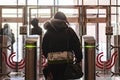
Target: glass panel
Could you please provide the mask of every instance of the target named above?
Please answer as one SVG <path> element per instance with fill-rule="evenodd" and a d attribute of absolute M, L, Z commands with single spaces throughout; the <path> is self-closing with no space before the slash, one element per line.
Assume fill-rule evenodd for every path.
<path fill-rule="evenodd" d="M 77 5 L 78 4 L 78 0 L 73 0 L 73 5 Z"/>
<path fill-rule="evenodd" d="M 59 8 L 58 12 L 59 11 L 64 12 L 67 17 L 78 17 L 78 9 L 71 9 L 67 8 L 65 9 Z"/>
<path fill-rule="evenodd" d="M 111 0 L 111 5 L 116 5 L 116 2 L 117 0 Z M 120 2 L 120 0 L 118 0 L 119 2 Z M 119 3 L 118 2 L 118 4 L 119 4 Z"/>
<path fill-rule="evenodd" d="M 37 0 L 28 0 L 28 5 L 37 5 Z"/>
<path fill-rule="evenodd" d="M 107 60 L 106 59 L 106 39 L 105 30 L 106 24 L 104 23 L 102 23 L 98 25 L 99 29 L 97 31 L 96 28 L 96 23 L 87 23 L 87 35 L 91 36 L 95 36 L 93 37 L 97 40 L 98 37 L 99 41 L 98 39 L 99 43 L 96 44 L 99 44 L 99 52 L 97 53 L 103 52 L 105 56 L 103 57 L 102 58 L 103 61 Z M 98 15 L 98 17 L 105 17 L 106 19 L 106 9 L 87 9 L 87 18 L 97 18 L 97 13 Z M 100 32 L 97 34 L 95 33 Z"/>
<path fill-rule="evenodd" d="M 83 0 L 85 6 L 86 5 L 97 5 L 98 3 L 98 1 L 99 1 L 99 5 L 109 5 L 110 4 L 110 0 L 90 0 L 89 1 L 87 0 Z M 66 0 L 55 0 L 57 1 L 57 5 L 78 5 L 76 4 L 82 5 L 82 0 L 68 0 L 70 1 Z M 0 1 L 0 5 L 17 5 L 17 0 L 2 0 L 4 1 Z M 53 5 L 54 4 L 54 0 L 38 0 L 39 3 L 37 4 L 41 5 Z M 37 3 L 37 0 L 27 0 L 28 1 L 28 5 L 36 5 Z M 25 5 L 26 4 L 26 0 L 22 0 L 18 0 L 18 5 Z M 111 0 L 111 4 L 114 5 L 116 5 L 116 0 Z M 120 3 L 120 1 L 118 0 L 117 4 L 119 5 Z"/>
<path fill-rule="evenodd" d="M 97 16 L 98 10 L 96 9 L 87 9 L 87 18 L 96 18 Z"/>
<path fill-rule="evenodd" d="M 19 33 L 20 29 L 20 26 L 22 26 L 22 23 L 17 23 L 17 21 L 16 19 L 16 22 L 3 22 L 2 25 L 2 29 L 6 23 L 7 24 L 10 26 L 10 32 L 11 30 L 14 34 L 15 39 L 15 43 L 13 43 L 13 49 L 12 46 L 10 46 L 10 50 L 7 50 L 7 54 L 9 58 L 10 55 L 12 55 L 11 59 L 14 60 L 11 62 L 20 62 L 21 60 L 22 58 L 23 60 L 23 53 L 24 49 L 23 45 L 24 47 L 23 40 L 23 36 L 19 34 L 20 32 Z M 6 17 L 10 19 L 10 18 L 13 19 L 11 18 L 16 18 L 17 19 L 17 13 L 18 15 L 18 17 L 22 17 L 23 15 L 23 9 L 18 9 L 18 13 L 17 10 L 17 7 L 16 9 L 14 8 L 2 8 L 2 17 Z M 11 54 L 14 52 L 16 54 Z"/>
<path fill-rule="evenodd" d="M 118 34 L 120 35 L 120 7 L 118 7 L 118 14 L 119 12 L 118 17 L 118 31 L 119 33 Z"/>
<path fill-rule="evenodd" d="M 37 17 L 38 14 L 38 17 L 45 18 L 50 18 L 51 16 L 51 14 L 50 9 L 32 9 L 31 12 L 31 18 L 33 18 Z"/>
<path fill-rule="evenodd" d="M 85 35 L 92 36 L 96 39 L 96 35 L 95 30 L 96 24 L 94 23 L 87 23 L 87 28 L 86 26 L 87 34 Z"/>
<path fill-rule="evenodd" d="M 111 14 L 113 15 L 114 14 L 115 16 L 116 12 L 116 7 L 111 7 Z"/>
<path fill-rule="evenodd" d="M 43 5 L 53 5 L 54 4 L 54 0 L 28 0 L 28 5 L 38 5 L 36 4 Z M 38 3 L 37 4 L 37 2 L 38 2 Z"/>
<path fill-rule="evenodd" d="M 26 4 L 26 0 L 18 0 L 18 5 L 25 5 Z"/>
<path fill-rule="evenodd" d="M 79 0 L 79 5 L 82 5 L 82 0 Z"/>
<path fill-rule="evenodd" d="M 97 1 L 99 0 L 88 0 L 90 1 L 86 0 L 83 0 L 85 6 L 86 5 L 97 5 Z"/>
<path fill-rule="evenodd" d="M 100 5 L 109 5 L 110 4 L 110 0 L 98 0 Z"/>
<path fill-rule="evenodd" d="M 98 9 L 87 9 L 87 14 L 95 14 L 96 13 L 97 15 Z"/>
<path fill-rule="evenodd" d="M 105 33 L 106 23 L 99 23 L 99 53 L 103 52 L 104 57 L 103 55 L 102 59 L 104 62 L 106 59 L 106 37 Z"/>
<path fill-rule="evenodd" d="M 87 18 L 97 18 L 97 14 L 99 14 L 98 17 L 106 17 L 106 9 L 87 9 Z"/>
<path fill-rule="evenodd" d="M 23 43 L 22 36 L 23 35 L 19 35 L 19 27 L 18 26 L 21 26 L 22 26 L 22 22 L 21 24 L 20 22 L 17 27 L 17 24 L 18 23 L 3 23 L 2 26 L 3 28 L 4 24 L 8 24 L 10 27 L 10 28 L 14 34 L 15 38 L 15 43 L 13 45 L 13 52 L 15 52 L 15 55 L 13 59 L 15 60 L 13 61 L 17 61 L 17 62 L 21 60 L 23 58 L 23 54 L 22 49 L 23 51 L 23 45 L 20 43 Z M 6 53 L 9 54 L 10 56 L 10 53 Z M 11 53 L 12 53 L 12 52 L 11 51 Z"/>
<path fill-rule="evenodd" d="M 2 0 L 1 2 L 0 0 L 0 5 L 16 5 L 17 3 L 17 1 L 15 0 Z"/>
<path fill-rule="evenodd" d="M 50 18 L 51 16 L 51 10 L 49 9 L 38 9 L 39 16 L 37 17 L 46 18 Z"/>
<path fill-rule="evenodd" d="M 57 4 L 60 5 L 75 5 L 75 1 L 77 0 L 68 0 L 70 1 L 66 0 L 58 0 Z"/>
<path fill-rule="evenodd" d="M 31 9 L 31 18 L 35 18 L 36 17 L 36 18 L 39 17 L 39 18 L 51 18 L 51 9 Z M 42 28 L 44 34 L 47 31 L 43 28 L 43 25 L 44 23 L 42 23 L 39 21 L 39 25 L 40 25 L 40 27 Z M 38 11 L 38 14 L 37 14 L 37 11 Z M 32 25 L 31 28 L 32 28 Z M 39 15 L 37 16 L 37 15 Z"/>
<path fill-rule="evenodd" d="M 99 9 L 99 17 L 101 17 L 104 18 L 102 17 L 106 18 L 106 9 Z"/>
<path fill-rule="evenodd" d="M 118 5 L 120 5 L 120 0 L 118 0 Z"/>
<path fill-rule="evenodd" d="M 70 23 L 70 27 L 74 30 L 78 37 L 80 38 L 79 33 L 79 27 L 77 23 Z"/>
<path fill-rule="evenodd" d="M 31 9 L 31 18 L 33 18 L 37 17 L 37 9 Z"/>
<path fill-rule="evenodd" d="M 17 17 L 22 17 L 23 10 L 21 9 L 16 10 L 18 9 L 2 9 L 2 17 L 15 17 L 19 16 Z M 18 11 L 18 12 L 17 13 L 17 11 Z M 17 14 L 18 14 L 18 15 L 17 16 Z"/>
<path fill-rule="evenodd" d="M 39 5 L 54 5 L 54 0 L 39 0 Z"/>
<path fill-rule="evenodd" d="M 116 15 L 112 15 L 111 18 L 111 24 L 113 27 L 113 35 L 118 35 L 118 30 L 119 30 L 117 25 L 118 23 L 116 21 Z"/>
<path fill-rule="evenodd" d="M 111 23 L 113 27 L 113 35 L 119 35 L 119 29 L 120 31 L 119 24 L 119 8 L 118 6 L 118 11 L 116 7 L 112 7 L 111 10 L 112 14 L 111 12 L 112 16 L 111 14 Z"/>

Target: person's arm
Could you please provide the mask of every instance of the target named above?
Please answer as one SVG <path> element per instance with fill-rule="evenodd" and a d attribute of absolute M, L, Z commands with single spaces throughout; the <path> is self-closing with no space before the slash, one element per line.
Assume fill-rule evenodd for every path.
<path fill-rule="evenodd" d="M 45 57 L 46 58 L 47 58 L 48 48 L 48 39 L 46 33 L 43 37 L 42 46 L 42 52 Z"/>
<path fill-rule="evenodd" d="M 81 62 L 83 57 L 82 53 L 82 49 L 80 41 L 78 37 L 72 28 L 69 28 L 70 34 L 71 35 L 70 42 L 71 47 L 75 54 L 76 59 L 76 63 L 77 63 Z"/>

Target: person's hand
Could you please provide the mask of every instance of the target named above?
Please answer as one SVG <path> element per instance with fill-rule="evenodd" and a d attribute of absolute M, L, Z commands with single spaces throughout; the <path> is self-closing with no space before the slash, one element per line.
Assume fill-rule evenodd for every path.
<path fill-rule="evenodd" d="M 82 61 L 76 64 L 78 64 L 78 65 L 82 66 Z"/>

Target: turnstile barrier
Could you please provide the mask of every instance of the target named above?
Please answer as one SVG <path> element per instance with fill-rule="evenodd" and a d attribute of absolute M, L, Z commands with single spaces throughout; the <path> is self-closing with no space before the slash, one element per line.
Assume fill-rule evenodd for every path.
<path fill-rule="evenodd" d="M 26 49 L 25 60 L 25 80 L 39 80 L 39 65 L 38 67 L 39 63 L 39 53 L 37 48 L 38 46 L 38 42 L 37 38 L 33 37 L 34 38 L 27 38 L 26 41 L 26 46 L 25 44 Z"/>
<path fill-rule="evenodd" d="M 8 57 L 7 46 L 8 46 L 7 43 L 7 36 L 4 35 L 0 35 L 0 76 L 7 75 L 9 72 L 9 67 L 7 66 L 6 61 Z M 4 53 L 4 54 L 3 55 L 3 53 Z"/>
<path fill-rule="evenodd" d="M 117 60 L 115 66 L 114 72 L 119 74 L 120 76 L 120 35 L 114 35 L 114 46 L 113 47 L 115 52 L 116 50 L 118 54 L 116 55 L 118 55 Z"/>
<path fill-rule="evenodd" d="M 83 70 L 84 74 L 84 80 L 96 80 L 96 75 L 94 74 L 96 74 L 95 70 L 96 72 L 95 59 L 95 41 L 94 37 L 90 36 L 83 36 L 83 41 L 82 39 L 83 43 L 82 41 L 83 49 L 83 54 L 84 58 L 83 62 L 84 66 L 83 64 L 83 69 L 84 71 Z"/>

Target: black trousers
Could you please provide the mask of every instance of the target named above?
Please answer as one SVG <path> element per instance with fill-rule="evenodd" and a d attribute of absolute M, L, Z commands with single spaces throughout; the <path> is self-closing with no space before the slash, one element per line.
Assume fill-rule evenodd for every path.
<path fill-rule="evenodd" d="M 64 73 L 66 66 L 66 64 L 48 64 L 48 66 L 43 69 L 43 73 L 44 75 L 46 80 L 65 80 L 64 77 Z"/>

